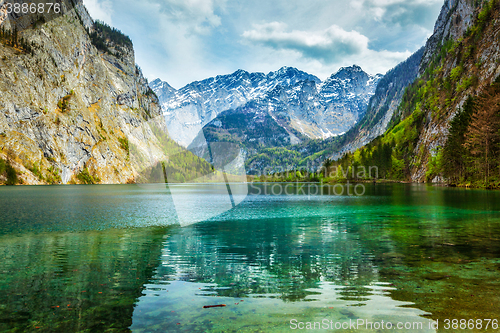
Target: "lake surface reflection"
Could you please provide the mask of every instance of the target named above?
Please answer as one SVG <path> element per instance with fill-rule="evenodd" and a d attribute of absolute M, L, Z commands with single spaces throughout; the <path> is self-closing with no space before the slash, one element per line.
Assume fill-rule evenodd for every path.
<path fill-rule="evenodd" d="M 500 193 L 397 184 L 383 185 L 367 185 L 365 196 L 309 195 L 265 195 L 264 186 L 249 188 L 249 195 L 235 208 L 196 224 L 180 227 L 169 189 L 161 186 L 85 186 L 0 188 L 0 239 L 0 331 L 49 331 L 224 332 L 285 332 L 304 323 L 322 323 L 320 328 L 345 326 L 337 331 L 434 332 L 436 323 L 444 333 L 444 319 L 500 319 Z M 206 213 L 206 205 L 217 205 L 218 197 L 211 195 L 204 185 L 177 186 L 175 194 L 198 203 L 199 208 L 182 214 L 197 220 Z M 382 322 L 394 324 L 393 329 L 374 329 Z M 226 307 L 206 308 L 202 306 L 221 304 Z M 398 323 L 408 326 L 397 329 Z"/>

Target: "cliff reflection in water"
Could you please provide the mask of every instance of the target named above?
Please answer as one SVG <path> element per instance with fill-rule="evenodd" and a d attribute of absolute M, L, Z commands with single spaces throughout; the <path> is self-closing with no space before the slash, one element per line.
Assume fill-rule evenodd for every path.
<path fill-rule="evenodd" d="M 83 331 L 102 332 L 107 330 L 124 331 L 132 324 L 132 315 L 135 302 L 142 292 L 143 286 L 152 275 L 159 262 L 163 237 L 168 230 L 164 228 L 96 231 L 69 233 L 44 233 L 36 235 L 4 236 L 0 237 L 0 254 L 2 263 L 0 273 L 0 331 L 33 331 L 38 330 L 48 332 L 78 332 Z"/>
<path fill-rule="evenodd" d="M 363 319 L 374 321 L 410 321 L 421 322 L 424 328 L 428 330 L 430 319 L 424 319 L 425 311 L 410 307 L 411 302 L 392 300 L 391 293 L 396 287 L 381 276 L 378 266 L 379 247 L 373 249 L 363 243 L 359 229 L 345 221 L 326 218 L 291 218 L 279 219 L 236 220 L 217 223 L 204 223 L 178 230 L 164 241 L 161 262 L 151 283 L 146 286 L 145 296 L 141 297 L 135 312 L 132 329 L 141 332 L 148 332 L 152 330 L 193 332 L 198 331 L 282 331 L 290 327 L 289 320 L 295 318 L 310 321 L 326 319 L 340 321 Z M 203 310 L 203 305 L 226 304 L 225 309 Z M 384 248 L 389 245 L 385 243 L 380 245 Z"/>

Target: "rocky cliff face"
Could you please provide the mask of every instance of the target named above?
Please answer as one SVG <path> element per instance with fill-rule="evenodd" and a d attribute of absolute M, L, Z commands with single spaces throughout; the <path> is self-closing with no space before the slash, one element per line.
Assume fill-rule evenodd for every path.
<path fill-rule="evenodd" d="M 446 0 L 436 22 L 433 35 L 428 40 L 425 46 L 404 62 L 400 64 L 386 74 L 377 87 L 375 94 L 370 101 L 365 117 L 344 135 L 333 141 L 333 151 L 329 154 L 332 159 L 338 159 L 346 153 L 354 151 L 367 144 L 379 136 L 384 134 L 391 122 L 396 123 L 414 110 L 399 109 L 406 88 L 420 76 L 422 76 L 445 42 L 449 40 L 457 40 L 464 36 L 467 29 L 473 22 L 476 8 L 481 6 L 481 1 L 453 0 Z M 406 112 L 405 116 L 399 114 Z"/>
<path fill-rule="evenodd" d="M 284 118 L 285 131 L 290 133 L 289 142 L 296 143 L 300 141 L 297 137 L 312 138 L 327 138 L 347 131 L 363 116 L 369 99 L 372 95 L 381 76 L 369 76 L 358 65 L 339 70 L 323 83 L 314 76 L 290 67 L 286 67 L 266 75 L 262 73 L 250 73 L 240 70 L 232 74 L 192 83 L 177 91 L 160 80 L 152 81 L 151 86 L 158 95 L 162 104 L 170 134 L 175 140 L 184 145 L 189 145 L 202 128 L 214 120 L 216 124 L 222 123 L 222 119 L 215 119 L 223 112 L 229 113 L 252 112 L 256 114 L 268 114 L 270 118 Z M 298 135 L 292 134 L 296 131 Z"/>
<path fill-rule="evenodd" d="M 436 29 L 426 46 L 417 79 L 407 87 L 393 119 L 393 126 L 380 137 L 365 147 L 357 154 L 346 155 L 343 161 L 360 160 L 364 163 L 377 164 L 383 175 L 395 179 L 417 182 L 440 182 L 449 180 L 454 184 L 474 184 L 478 186 L 495 186 L 495 178 L 490 178 L 490 170 L 498 170 L 496 163 L 498 152 L 497 137 L 500 126 L 497 101 L 499 89 L 500 65 L 499 67 L 500 49 L 499 33 L 500 5 L 499 0 L 477 1 L 446 1 L 436 24 Z"/>
<path fill-rule="evenodd" d="M 438 20 L 434 34 L 426 45 L 418 76 L 406 89 L 392 120 L 392 126 L 381 136 L 352 154 L 346 154 L 337 162 L 346 168 L 351 164 L 378 165 L 380 177 L 415 182 L 446 182 L 456 185 L 476 186 L 498 188 L 500 164 L 498 164 L 500 133 L 499 107 L 500 93 L 500 23 L 500 0 L 476 1 L 456 1 L 446 1 Z"/>
<path fill-rule="evenodd" d="M 18 35 L 30 46 L 11 45 L 3 39 L 0 44 L 0 158 L 9 163 L 17 172 L 19 182 L 26 184 L 85 182 L 122 183 L 134 181 L 140 170 L 157 160 L 167 158 L 155 133 L 167 131 L 156 96 L 150 89 L 140 70 L 135 64 L 133 47 L 125 45 L 118 45 L 107 39 L 108 52 L 102 52 L 93 45 L 88 33 L 93 30 L 93 22 L 81 2 L 62 1 L 62 14 L 49 20 L 27 21 Z M 10 29 L 13 23 L 7 19 L 2 22 L 4 28 Z"/>
<path fill-rule="evenodd" d="M 457 40 L 463 36 L 467 29 L 472 23 L 476 8 L 481 7 L 483 0 L 445 0 L 439 16 L 436 22 L 433 34 L 428 40 L 425 46 L 424 52 L 419 70 L 419 73 L 422 74 L 428 66 L 433 57 L 443 43 L 448 39 Z"/>

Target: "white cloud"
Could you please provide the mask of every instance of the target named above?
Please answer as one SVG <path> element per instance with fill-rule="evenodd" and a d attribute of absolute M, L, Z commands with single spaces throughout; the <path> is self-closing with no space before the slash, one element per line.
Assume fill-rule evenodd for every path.
<path fill-rule="evenodd" d="M 212 28 L 217 27 L 221 25 L 221 17 L 215 13 L 217 8 L 223 8 L 226 0 L 176 0 L 158 1 L 154 1 L 160 5 L 160 13 L 164 15 L 169 21 L 178 25 L 182 25 L 188 29 L 190 33 L 202 34 L 206 34 L 210 32 Z"/>
<path fill-rule="evenodd" d="M 428 20 L 435 20 L 435 17 L 430 16 L 429 13 L 434 12 L 436 6 L 440 6 L 443 4 L 443 0 L 353 0 L 350 5 L 355 9 L 361 11 L 365 11 L 376 20 L 382 22 L 396 24 L 401 26 L 416 25 L 428 25 Z"/>
<path fill-rule="evenodd" d="M 356 63 L 362 65 L 364 69 L 372 73 L 383 72 L 410 56 L 412 52 L 393 52 L 385 50 L 376 51 L 369 48 L 369 38 L 356 31 L 346 31 L 335 25 L 321 31 L 301 31 L 295 30 L 287 31 L 287 24 L 276 22 L 266 24 L 255 25 L 253 30 L 245 31 L 242 36 L 247 41 L 274 50 L 272 57 L 275 57 L 280 60 L 285 59 L 293 63 L 300 63 L 308 68 L 312 67 L 322 73 L 332 73 L 337 66 L 346 66 Z"/>
<path fill-rule="evenodd" d="M 112 25 L 113 4 L 111 0 L 83 0 L 84 5 L 85 5 L 93 19 L 98 19 Z"/>
<path fill-rule="evenodd" d="M 287 32 L 287 25 L 279 22 L 273 22 L 259 25 L 254 25 L 254 30 L 245 31 L 242 35 L 246 40 L 268 46 L 274 49 L 286 49 L 298 52 L 303 56 L 307 58 L 315 59 L 330 63 L 338 61 L 342 57 L 349 55 L 358 54 L 364 51 L 368 46 L 368 38 L 355 31 L 346 31 L 335 25 L 330 26 L 327 30 L 313 32 L 294 30 Z"/>
<path fill-rule="evenodd" d="M 411 56 L 412 52 L 407 50 L 403 52 L 395 52 L 384 50 L 380 51 L 369 50 L 352 59 L 354 63 L 362 65 L 363 69 L 369 73 L 374 74 L 378 73 L 385 74 L 387 71 L 406 59 Z M 348 65 L 347 63 L 342 66 Z"/>

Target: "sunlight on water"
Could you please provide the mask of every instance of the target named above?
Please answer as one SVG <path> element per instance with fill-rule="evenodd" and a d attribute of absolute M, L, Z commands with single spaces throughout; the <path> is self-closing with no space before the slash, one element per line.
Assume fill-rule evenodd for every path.
<path fill-rule="evenodd" d="M 389 293 L 391 288 L 386 286 L 381 290 L 382 285 L 364 286 L 363 300 L 345 300 L 343 294 L 348 293 L 348 287 L 335 285 L 328 283 L 321 283 L 318 287 L 306 290 L 315 296 L 308 296 L 301 302 L 289 302 L 281 300 L 279 294 L 256 294 L 240 299 L 233 297 L 218 297 L 210 291 L 215 285 L 175 281 L 168 284 L 149 284 L 144 296 L 139 299 L 139 305 L 134 312 L 132 330 L 138 332 L 147 331 L 176 331 L 252 332 L 264 330 L 268 332 L 283 332 L 292 327 L 291 323 L 294 319 L 301 322 L 319 322 L 329 328 L 336 328 L 331 323 L 355 325 L 358 332 L 369 331 L 368 323 L 392 322 L 395 326 L 399 323 L 418 323 L 424 329 L 414 330 L 415 332 L 431 332 L 436 331 L 429 328 L 432 321 L 422 317 L 426 312 L 409 307 L 412 303 L 392 300 Z M 225 308 L 202 309 L 206 304 L 226 304 Z M 393 331 L 408 332 L 413 330 L 397 329 Z M 355 293 L 350 291 L 353 299 Z"/>

